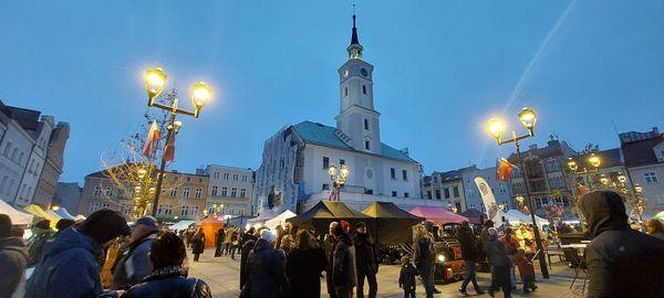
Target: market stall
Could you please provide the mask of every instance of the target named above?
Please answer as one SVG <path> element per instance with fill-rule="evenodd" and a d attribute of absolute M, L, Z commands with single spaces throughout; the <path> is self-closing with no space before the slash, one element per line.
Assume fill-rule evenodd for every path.
<path fill-rule="evenodd" d="M 56 225 L 60 218 L 59 216 L 55 216 L 44 211 L 40 206 L 33 204 L 24 207 L 24 210 L 38 218 L 46 219 L 50 221 L 50 226 L 54 229 Z"/>
<path fill-rule="evenodd" d="M 273 218 L 265 222 L 265 226 L 266 226 L 271 229 L 275 229 L 278 225 L 282 225 L 283 226 L 286 222 L 287 219 L 297 216 L 295 213 L 289 210 L 287 210 Z"/>
<path fill-rule="evenodd" d="M 424 207 L 420 206 L 413 209 L 408 212 L 416 216 L 422 217 L 436 224 L 443 225 L 451 223 L 461 223 L 465 221 L 469 221 L 469 219 L 463 216 L 454 213 L 444 208 L 440 207 Z"/>
<path fill-rule="evenodd" d="M 195 224 L 196 222 L 192 220 L 182 220 L 168 227 L 171 231 L 178 232 L 182 230 L 187 229 L 191 224 Z"/>
<path fill-rule="evenodd" d="M 264 225 L 266 221 L 267 221 L 277 216 L 275 212 L 271 210 L 267 210 L 262 212 L 256 217 L 246 220 L 246 224 L 252 227 L 258 228 Z"/>
<path fill-rule="evenodd" d="M 205 247 L 215 247 L 215 238 L 217 231 L 225 225 L 223 221 L 219 220 L 216 216 L 208 216 L 208 217 L 198 222 L 198 223 L 203 229 L 205 236 Z"/>
<path fill-rule="evenodd" d="M 344 220 L 354 224 L 364 221 L 368 221 L 370 218 L 362 213 L 349 207 L 345 204 L 343 202 L 323 200 L 318 203 L 308 210 L 300 215 L 288 219 L 287 222 L 291 222 L 296 227 L 312 226 L 316 229 L 317 233 L 327 233 L 329 224 L 333 221 L 339 222 Z"/>
<path fill-rule="evenodd" d="M 394 204 L 390 202 L 375 202 L 361 212 L 371 218 L 367 223 L 371 222 L 373 228 L 372 233 L 375 240 L 378 245 L 393 245 L 412 241 L 412 227 L 420 222 L 424 221 L 424 218 L 413 215 L 399 208 Z"/>
<path fill-rule="evenodd" d="M 2 200 L 0 200 L 0 214 L 5 214 L 9 216 L 11 220 L 13 225 L 27 225 L 31 224 L 33 219 L 33 215 L 19 211 L 14 208 Z"/>
<path fill-rule="evenodd" d="M 531 216 L 522 213 L 516 210 L 510 210 L 506 212 L 501 212 L 501 216 L 508 221 L 510 225 L 531 224 L 532 220 Z M 545 225 L 549 225 L 549 221 L 536 215 L 535 216 L 536 221 L 540 229 Z"/>
<path fill-rule="evenodd" d="M 476 224 L 480 224 L 482 221 L 486 221 L 488 216 L 484 213 L 476 209 L 472 208 L 471 208 L 459 214 L 460 215 L 466 217 L 470 223 Z"/>

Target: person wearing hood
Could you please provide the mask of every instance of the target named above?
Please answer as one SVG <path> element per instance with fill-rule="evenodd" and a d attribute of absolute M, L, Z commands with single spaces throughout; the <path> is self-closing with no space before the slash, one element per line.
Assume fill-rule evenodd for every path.
<path fill-rule="evenodd" d="M 28 250 L 29 256 L 28 263 L 28 267 L 32 267 L 38 263 L 42 255 L 44 247 L 48 240 L 54 237 L 55 231 L 50 228 L 50 221 L 45 219 L 40 221 L 32 227 L 32 235 L 28 240 Z"/>
<path fill-rule="evenodd" d="M 139 282 L 145 277 L 152 272 L 153 267 L 150 261 L 149 254 L 152 243 L 157 236 L 159 226 L 156 220 L 151 216 L 145 216 L 137 220 L 131 228 L 131 233 L 127 248 L 121 253 L 114 269 L 112 289 L 126 289 Z"/>
<path fill-rule="evenodd" d="M 378 271 L 378 261 L 376 258 L 376 254 L 375 243 L 372 237 L 367 232 L 367 228 L 365 222 L 361 222 L 356 225 L 356 233 L 353 239 L 354 247 L 355 245 L 358 278 L 357 293 L 357 298 L 363 298 L 364 296 L 363 289 L 364 291 L 364 281 L 366 276 L 369 287 L 369 297 L 374 298 L 376 297 L 378 287 L 376 279 L 376 275 Z"/>
<path fill-rule="evenodd" d="M 241 248 L 240 267 L 240 289 L 243 288 L 247 278 L 247 265 L 248 257 L 250 253 L 253 249 L 258 238 L 256 235 L 260 235 L 253 227 L 249 229 L 246 236 Z"/>
<path fill-rule="evenodd" d="M 11 218 L 5 214 L 0 214 L 0 295 L 6 295 L 10 298 L 16 290 L 18 286 L 24 279 L 24 273 L 27 266 L 28 254 L 26 250 L 25 244 L 22 237 L 12 235 L 12 225 Z"/>
<path fill-rule="evenodd" d="M 266 298 L 289 297 L 288 293 L 289 285 L 285 272 L 285 263 L 282 254 L 274 248 L 275 235 L 270 231 L 266 229 L 261 231 L 260 238 L 256 243 L 253 249 L 249 254 L 247 264 L 247 278 L 241 293 L 240 297 L 257 297 Z"/>
<path fill-rule="evenodd" d="M 473 287 L 478 295 L 485 294 L 483 292 L 477 283 L 475 269 L 475 263 L 478 259 L 478 253 L 477 249 L 478 241 L 477 239 L 470 229 L 470 224 L 466 221 L 464 221 L 458 230 L 456 237 L 459 243 L 465 266 L 465 271 L 464 280 L 458 290 L 462 295 L 467 296 L 467 285 L 472 282 Z"/>
<path fill-rule="evenodd" d="M 78 225 L 65 230 L 52 242 L 47 243 L 44 249 L 44 253 L 27 283 L 25 297 L 96 297 L 102 294 L 102 289 L 98 259 L 104 245 L 120 235 L 129 235 L 130 229 L 124 217 L 118 212 L 108 209 L 101 209 L 93 213 L 85 220 Z"/>
<path fill-rule="evenodd" d="M 356 261 L 356 252 L 352 240 L 341 224 L 334 227 L 333 234 L 338 241 L 334 250 L 333 257 L 332 272 L 332 276 L 336 297 L 343 298 L 352 297 L 353 288 L 355 287 L 357 282 Z"/>
<path fill-rule="evenodd" d="M 592 240 L 586 249 L 585 256 L 586 263 L 590 276 L 587 297 L 664 297 L 664 241 L 630 228 L 623 199 L 618 193 L 610 191 L 595 191 L 583 195 L 578 204 L 585 221 Z"/>

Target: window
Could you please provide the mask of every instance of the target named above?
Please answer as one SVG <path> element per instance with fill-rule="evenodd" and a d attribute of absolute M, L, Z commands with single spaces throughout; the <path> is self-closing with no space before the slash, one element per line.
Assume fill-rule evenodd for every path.
<path fill-rule="evenodd" d="M 366 95 L 367 94 L 367 90 L 366 85 L 362 85 L 362 90 L 364 95 L 365 94 Z"/>
<path fill-rule="evenodd" d="M 25 154 L 23 153 L 25 152 L 21 152 L 20 155 L 18 162 L 20 166 L 22 164 L 22 160 L 23 160 Z"/>
<path fill-rule="evenodd" d="M 14 150 L 13 151 L 10 159 L 13 161 L 16 161 L 17 156 L 18 152 L 18 148 L 14 148 Z"/>
<path fill-rule="evenodd" d="M 197 188 L 195 192 L 195 197 L 196 199 L 200 199 L 202 194 L 202 192 L 201 188 Z"/>
<path fill-rule="evenodd" d="M 189 187 L 185 187 L 183 190 L 183 197 L 188 198 L 190 193 L 190 189 Z"/>
<path fill-rule="evenodd" d="M 441 192 L 438 188 L 436 191 L 435 189 L 435 196 L 436 196 L 435 198 L 439 200 L 441 199 Z"/>
<path fill-rule="evenodd" d="M 0 193 L 5 193 L 9 192 L 5 190 L 5 188 L 7 185 L 8 180 L 8 176 L 4 176 L 0 184 Z"/>
<path fill-rule="evenodd" d="M 656 173 L 654 172 L 646 172 L 645 174 L 644 172 L 644 177 L 647 184 L 651 184 L 658 183 L 658 179 Z"/>
<path fill-rule="evenodd" d="M 218 187 L 216 186 L 212 186 L 211 196 L 217 196 L 218 192 Z"/>
<path fill-rule="evenodd" d="M 8 157 L 9 155 L 9 153 L 11 149 L 12 143 L 10 142 L 9 141 L 5 147 L 3 154 L 4 155 Z"/>
<path fill-rule="evenodd" d="M 396 191 L 392 191 L 392 197 L 397 197 L 397 192 Z"/>
<path fill-rule="evenodd" d="M 341 165 L 345 165 L 345 160 L 344 159 L 340 159 L 339 162 L 340 167 Z"/>
<path fill-rule="evenodd" d="M 229 178 L 229 173 L 224 173 L 223 175 L 223 179 L 226 180 L 230 179 Z"/>
<path fill-rule="evenodd" d="M 238 179 L 239 175 L 237 174 L 233 174 L 233 179 L 234 181 L 238 181 Z"/>
<path fill-rule="evenodd" d="M 189 206 L 183 205 L 181 208 L 180 216 L 187 216 L 189 213 Z"/>
<path fill-rule="evenodd" d="M 177 187 L 175 187 L 171 190 L 170 195 L 170 197 L 175 197 L 177 194 Z"/>
<path fill-rule="evenodd" d="M 409 193 L 407 192 L 405 192 L 404 195 L 405 198 L 409 198 Z"/>
<path fill-rule="evenodd" d="M 111 188 L 110 187 L 106 187 L 105 190 L 105 195 L 109 197 L 111 197 L 113 194 L 113 192 Z"/>
<path fill-rule="evenodd" d="M 328 190 L 330 189 L 330 185 L 325 183 L 323 184 L 322 185 L 322 190 Z"/>
<path fill-rule="evenodd" d="M 323 167 L 324 169 L 328 169 L 329 167 L 329 158 L 327 157 L 323 157 Z"/>
<path fill-rule="evenodd" d="M 34 160 L 35 159 L 31 160 L 30 167 L 29 165 L 28 172 L 31 173 L 33 172 L 34 164 Z"/>
<path fill-rule="evenodd" d="M 93 191 L 93 195 L 98 197 L 99 196 L 101 195 L 101 187 L 99 186 L 95 186 Z"/>
<path fill-rule="evenodd" d="M 373 190 L 371 189 L 366 189 L 365 192 L 365 194 L 373 194 Z"/>
<path fill-rule="evenodd" d="M 248 179 L 247 175 L 243 175 L 241 180 L 242 182 L 246 182 Z"/>
<path fill-rule="evenodd" d="M 396 179 L 396 173 L 395 168 L 390 168 L 390 176 L 392 179 Z"/>
<path fill-rule="evenodd" d="M 193 216 L 197 216 L 198 212 L 198 206 L 192 206 L 190 212 L 191 215 Z"/>
<path fill-rule="evenodd" d="M 245 198 L 246 196 L 246 189 L 242 188 L 241 190 L 240 188 L 240 196 L 241 198 Z"/>
<path fill-rule="evenodd" d="M 220 177 L 220 173 L 217 171 L 214 172 L 214 177 L 215 179 L 219 179 Z"/>
<path fill-rule="evenodd" d="M 364 128 L 365 130 L 369 130 L 369 123 L 367 119 L 364 119 Z"/>
<path fill-rule="evenodd" d="M 348 87 L 344 87 L 344 97 L 347 97 L 348 95 Z"/>
<path fill-rule="evenodd" d="M 431 191 L 427 191 L 427 196 L 426 198 L 430 200 L 433 199 L 432 193 Z"/>
<path fill-rule="evenodd" d="M 191 178 L 192 177 L 186 177 L 186 181 L 189 182 L 190 182 Z"/>
<path fill-rule="evenodd" d="M 366 140 L 365 143 L 365 149 L 367 150 L 371 150 L 370 147 L 370 141 Z"/>
<path fill-rule="evenodd" d="M 450 197 L 450 193 L 449 188 L 444 188 L 444 197 L 445 199 L 449 199 Z"/>
<path fill-rule="evenodd" d="M 40 165 L 38 162 L 34 172 L 34 176 L 37 176 L 38 175 L 38 171 L 39 171 L 41 165 Z"/>
<path fill-rule="evenodd" d="M 461 212 L 462 211 L 461 204 L 460 202 L 456 202 L 455 205 L 456 209 L 457 207 L 457 212 Z"/>
<path fill-rule="evenodd" d="M 233 187 L 232 189 L 231 187 L 231 197 L 237 197 L 237 188 Z"/>
<path fill-rule="evenodd" d="M 402 177 L 404 181 L 407 181 L 408 179 L 408 175 L 407 170 L 402 170 Z"/>
<path fill-rule="evenodd" d="M 228 188 L 226 187 L 222 187 L 221 194 L 221 196 L 226 197 L 228 194 Z"/>
<path fill-rule="evenodd" d="M 453 193 L 455 198 L 458 198 L 460 196 L 459 191 L 459 190 L 458 186 L 454 186 L 453 189 Z"/>

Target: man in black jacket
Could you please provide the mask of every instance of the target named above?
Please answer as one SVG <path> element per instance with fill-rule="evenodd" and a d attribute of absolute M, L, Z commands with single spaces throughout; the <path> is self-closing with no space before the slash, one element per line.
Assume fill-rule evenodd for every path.
<path fill-rule="evenodd" d="M 332 275 L 333 263 L 334 262 L 333 257 L 337 242 L 333 234 L 334 229 L 340 224 L 334 221 L 330 223 L 328 233 L 326 237 L 323 242 L 323 247 L 325 251 L 327 261 L 327 266 L 325 269 L 326 274 L 326 278 L 327 292 L 331 298 L 336 298 L 336 293 L 334 287 Z"/>
<path fill-rule="evenodd" d="M 369 297 L 375 298 L 377 293 L 377 287 L 376 274 L 378 270 L 378 262 L 376 258 L 375 244 L 373 239 L 367 232 L 367 228 L 365 222 L 361 222 L 356 225 L 356 234 L 353 238 L 353 243 L 355 246 L 356 255 L 357 281 L 357 298 L 364 298 L 364 279 L 367 279 L 369 286 Z"/>
<path fill-rule="evenodd" d="M 337 298 L 348 298 L 352 297 L 353 288 L 357 285 L 357 278 L 355 252 L 355 248 L 350 237 L 341 225 L 337 225 L 334 229 L 333 234 L 338 241 L 334 249 L 333 258 L 332 276 L 335 293 Z"/>
<path fill-rule="evenodd" d="M 249 254 L 247 264 L 248 268 L 246 282 L 243 291 L 247 297 L 261 297 L 266 298 L 289 297 L 288 291 L 289 287 L 288 281 L 285 272 L 285 261 L 283 255 L 277 250 L 273 248 L 273 243 L 275 239 L 275 235 L 269 230 L 262 230 L 259 239 L 256 243 L 253 249 Z"/>
<path fill-rule="evenodd" d="M 478 239 L 473 234 L 467 221 L 464 221 L 457 231 L 456 236 L 457 240 L 459 241 L 461 250 L 465 265 L 466 271 L 462 285 L 458 289 L 459 292 L 465 296 L 468 295 L 466 291 L 468 283 L 472 282 L 475 290 L 478 295 L 482 295 L 484 293 L 477 284 L 475 272 L 475 263 L 478 257 L 477 246 Z"/>
<path fill-rule="evenodd" d="M 664 297 L 664 241 L 658 239 L 630 228 L 623 199 L 619 194 L 611 191 L 594 191 L 583 196 L 579 203 L 579 207 L 584 217 L 593 241 L 587 246 L 585 259 L 590 273 L 590 278 L 587 297 Z"/>
<path fill-rule="evenodd" d="M 226 232 L 224 228 L 225 227 L 220 227 L 216 233 L 215 238 L 215 252 L 214 257 L 218 257 L 221 256 L 223 243 L 225 238 Z"/>

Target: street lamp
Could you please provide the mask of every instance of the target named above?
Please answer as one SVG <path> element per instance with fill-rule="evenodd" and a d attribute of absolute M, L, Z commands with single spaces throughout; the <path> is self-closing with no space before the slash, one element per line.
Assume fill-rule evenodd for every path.
<path fill-rule="evenodd" d="M 330 196 L 330 200 L 340 201 L 340 188 L 344 185 L 349 174 L 349 169 L 343 164 L 341 165 L 339 171 L 333 164 L 328 167 L 328 173 L 333 184 L 333 192 Z"/>
<path fill-rule="evenodd" d="M 213 94 L 212 90 L 205 82 L 198 82 L 192 85 L 190 92 L 190 100 L 194 110 L 192 111 L 185 110 L 178 107 L 179 100 L 176 98 L 168 105 L 163 104 L 156 101 L 157 97 L 162 93 L 165 88 L 167 81 L 167 75 L 161 67 L 156 67 L 146 70 L 144 77 L 145 90 L 148 96 L 147 106 L 158 108 L 170 112 L 170 119 L 167 128 L 166 144 L 170 144 L 174 134 L 178 132 L 182 125 L 182 121 L 176 121 L 176 115 L 181 114 L 198 118 L 201 110 L 211 98 Z M 156 216 L 162 186 L 166 163 L 165 149 L 162 158 L 155 191 L 154 192 L 155 196 L 154 203 L 152 207 L 152 215 Z M 151 194 L 154 191 L 150 189 Z"/>
<path fill-rule="evenodd" d="M 523 127 L 527 129 L 528 133 L 523 135 L 517 135 L 516 131 L 511 132 L 511 138 L 503 139 L 503 136 L 506 129 L 506 126 L 504 121 L 498 118 L 490 118 L 487 124 L 488 133 L 496 140 L 499 146 L 509 143 L 514 143 L 515 146 L 520 169 L 522 173 L 526 188 L 526 198 L 527 198 L 530 210 L 532 223 L 534 227 L 538 227 L 536 222 L 532 199 L 530 189 L 528 177 L 521 154 L 519 141 L 526 138 L 534 136 L 534 130 L 537 120 L 537 116 L 534 110 L 524 107 L 518 114 L 517 116 Z M 543 252 L 544 252 L 541 237 L 538 228 L 534 228 L 534 234 L 538 251 L 539 262 L 543 277 L 547 279 L 549 278 L 549 274 Z"/>

